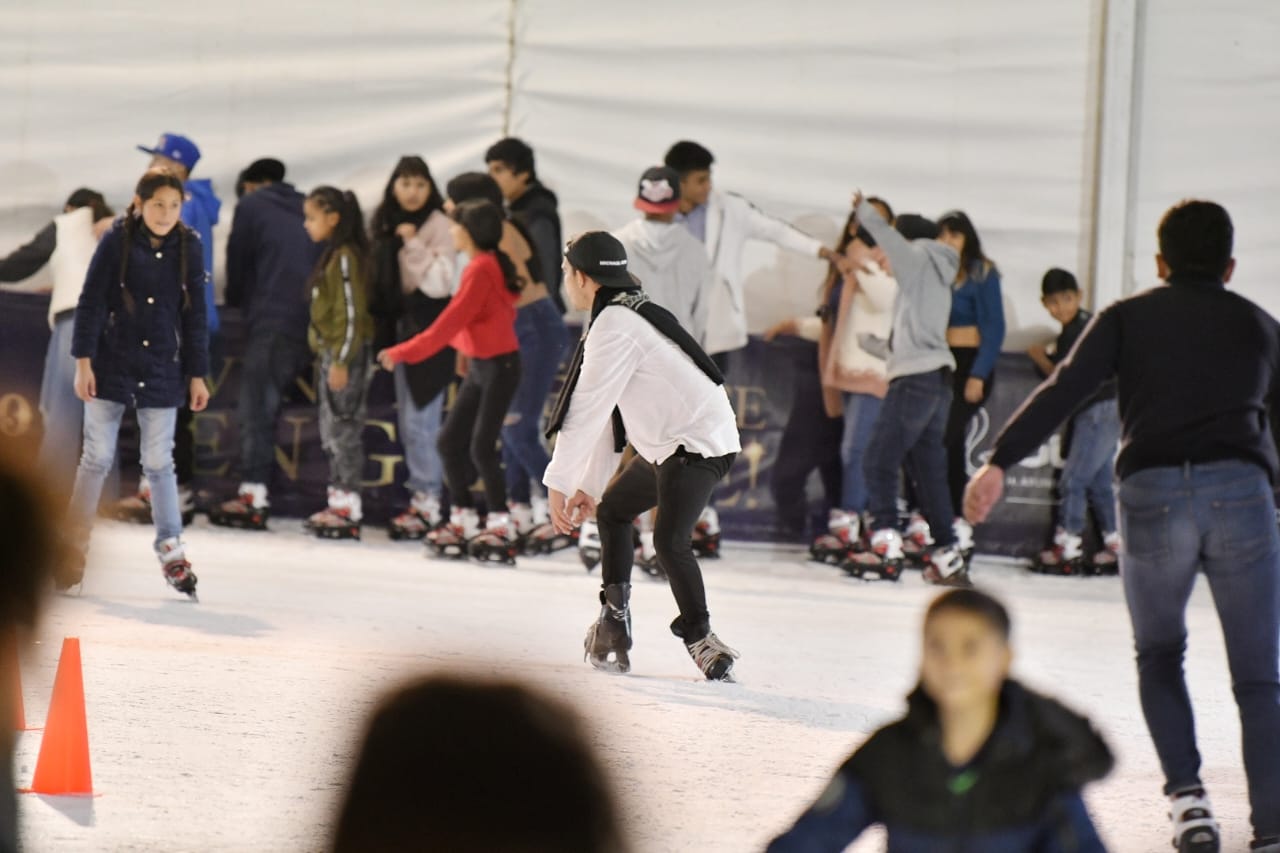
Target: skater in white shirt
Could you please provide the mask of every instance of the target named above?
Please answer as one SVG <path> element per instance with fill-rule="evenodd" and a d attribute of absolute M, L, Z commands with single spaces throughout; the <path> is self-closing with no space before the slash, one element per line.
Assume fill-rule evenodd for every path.
<path fill-rule="evenodd" d="M 545 479 L 552 522 L 564 534 L 595 513 L 602 543 L 602 610 L 586 636 L 586 657 L 599 669 L 627 672 L 632 641 L 629 602 L 634 551 L 632 525 L 638 516 L 656 507 L 655 547 L 680 612 L 671 627 L 708 680 L 730 680 L 736 654 L 711 632 L 702 576 L 691 545 L 693 528 L 716 483 L 723 478 L 741 447 L 735 419 L 718 368 L 670 312 L 649 300 L 628 270 L 625 248 L 606 232 L 587 232 L 569 244 L 565 258 L 565 292 L 576 310 L 591 311 L 591 319 L 580 342 L 549 425 L 548 436 L 560 433 Z M 619 455 L 629 441 L 637 454 L 619 471 Z"/>

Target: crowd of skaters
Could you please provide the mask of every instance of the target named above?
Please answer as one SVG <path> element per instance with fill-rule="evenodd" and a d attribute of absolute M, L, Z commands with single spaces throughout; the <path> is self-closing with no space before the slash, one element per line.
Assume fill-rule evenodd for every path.
<path fill-rule="evenodd" d="M 919 548 L 928 581 L 967 587 L 968 521 L 982 520 L 998 497 L 1002 473 L 1069 415 L 1083 440 L 1072 443 L 1078 471 L 1064 477 L 1060 527 L 1041 564 L 1060 567 L 1079 560 L 1085 498 L 1097 511 L 1107 563 L 1123 554 L 1126 593 L 1135 626 L 1143 707 L 1163 765 L 1179 849 L 1217 850 L 1217 831 L 1200 779 L 1181 662 L 1186 638 L 1182 615 L 1197 569 L 1207 573 L 1228 635 L 1228 653 L 1245 732 L 1244 747 L 1257 850 L 1277 850 L 1277 779 L 1270 752 L 1280 727 L 1275 653 L 1280 621 L 1280 543 L 1270 505 L 1277 458 L 1266 420 L 1280 364 L 1280 334 L 1273 318 L 1223 288 L 1233 269 L 1230 220 L 1216 204 L 1190 201 L 1171 210 L 1160 225 L 1160 272 L 1170 296 L 1123 300 L 1088 326 L 1071 273 L 1051 269 L 1041 286 L 1046 307 L 1065 327 L 1055 347 L 1035 347 L 1029 356 L 1053 375 L 1015 418 L 965 495 L 966 467 L 953 451 L 990 389 L 1003 334 L 998 273 L 966 215 L 894 216 L 886 203 L 857 195 L 839 248 L 832 249 L 710 184 L 711 154 L 694 142 L 673 145 L 664 167 L 644 172 L 636 198 L 645 222 L 631 237 L 651 248 L 661 227 L 702 242 L 704 253 L 687 252 L 688 290 L 653 274 L 654 291 L 671 288 L 666 306 L 616 274 L 645 252 L 603 232 L 577 236 L 564 252 L 553 196 L 537 179 L 529 146 L 509 138 L 494 145 L 468 191 L 445 197 L 419 157 L 399 161 L 370 229 L 352 192 L 325 186 L 303 195 L 285 182 L 283 164 L 262 160 L 247 168 L 227 255 L 245 264 L 229 291 L 245 312 L 251 338 L 270 343 L 293 334 L 290 351 L 258 353 L 262 369 L 240 403 L 268 433 L 283 387 L 307 358 L 316 358 L 322 438 L 332 471 L 327 505 L 307 522 L 317 531 L 352 531 L 360 525 L 359 432 L 373 363 L 396 371 L 399 408 L 438 428 L 435 459 L 425 462 L 402 523 L 460 546 L 482 537 L 502 551 L 521 530 L 508 494 L 549 486 L 546 524 L 562 536 L 599 510 L 619 527 L 686 489 L 663 490 L 663 460 L 635 454 L 612 480 L 598 477 L 600 458 L 586 460 L 600 486 L 586 493 L 586 473 L 547 479 L 549 456 L 513 440 L 505 466 L 506 428 L 537 420 L 565 348 L 559 277 L 571 272 L 575 307 L 593 310 L 570 373 L 600 381 L 598 361 L 582 364 L 594 322 L 608 306 L 612 338 L 628 336 L 621 317 L 684 348 L 682 366 L 716 385 L 746 338 L 740 251 L 745 239 L 763 239 L 831 262 L 819 323 L 821 403 L 842 417 L 840 498 L 831 515 L 831 536 L 843 543 L 851 574 L 896 579 L 911 542 Z M 55 278 L 49 370 L 80 399 L 84 447 L 72 492 L 82 573 L 90 513 L 114 463 L 115 436 L 126 405 L 138 409 L 150 492 L 141 496 L 157 529 L 155 548 L 171 585 L 194 594 L 195 578 L 181 541 L 183 498 L 173 453 L 181 409 L 203 409 L 210 340 L 218 331 L 211 291 L 213 196 L 188 179 L 200 154 L 190 141 L 170 133 L 162 138 L 124 216 L 115 219 L 99 194 L 80 190 L 53 224 L 3 263 L 51 264 Z M 1028 703 L 1007 683 L 1007 655 L 989 659 L 984 690 L 960 690 L 954 714 L 943 697 L 960 676 L 921 688 L 933 704 L 903 726 L 941 726 L 943 791 L 961 797 L 993 763 L 983 746 Z M 859 775 L 894 764 L 891 751 L 879 761 L 852 759 L 830 790 L 774 849 L 837 849 L 876 820 L 927 847 L 956 828 L 892 811 L 875 791 L 892 781 Z M 1170 384 L 1217 362 L 1184 348 L 1157 361 L 1146 344 L 1161 326 L 1200 322 L 1215 314 L 1255 344 L 1227 367 L 1241 381 L 1220 383 L 1192 418 Z M 698 579 L 696 563 L 678 572 L 697 524 L 686 501 L 662 562 L 682 610 L 673 628 L 707 678 L 727 678 L 737 655 L 687 611 L 677 580 Z M 1035 823 L 1052 799 L 1039 798 L 1025 812 L 993 818 L 1005 849 L 1093 849 L 1087 814 L 1054 800 L 1046 827 Z M 569 431 L 577 412 L 603 410 L 620 453 L 626 388 L 602 405 L 569 383 L 554 427 Z M 1007 638 L 1007 617 L 980 592 L 941 598 L 976 624 L 956 627 Z M 448 419 L 425 412 L 441 396 L 416 393 L 409 368 L 433 364 L 436 377 L 465 376 Z M 587 635 L 631 645 L 627 601 L 607 594 L 601 590 L 602 616 Z M 718 474 L 699 489 L 708 502 L 737 449 L 735 437 L 710 456 L 680 444 L 672 456 Z M 266 521 L 266 482 L 247 479 L 219 517 Z M 1109 757 L 1078 773 L 1053 765 L 1045 790 L 1066 794 L 1105 771 Z M 1117 421 L 1125 428 L 1118 521 L 1107 512 Z M 897 506 L 903 481 L 922 519 L 901 530 Z M 487 513 L 483 524 L 467 488 L 479 472 L 485 481 Z M 547 383 L 525 411 L 513 406 L 529 376 Z M 1154 577 L 1176 549 L 1180 555 L 1175 587 Z M 632 544 L 601 543 L 629 573 Z M 440 481 L 448 482 L 453 512 L 447 524 L 438 513 Z M 1169 516 L 1176 510 L 1187 516 L 1174 537 Z M 258 198 L 265 224 L 249 231 Z M 969 655 L 981 642 L 955 640 Z M 1035 712 L 1024 723 L 1043 733 Z"/>

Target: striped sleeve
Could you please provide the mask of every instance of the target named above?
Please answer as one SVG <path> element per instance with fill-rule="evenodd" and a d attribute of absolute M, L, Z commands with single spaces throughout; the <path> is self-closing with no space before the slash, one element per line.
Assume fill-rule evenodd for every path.
<path fill-rule="evenodd" d="M 345 329 L 342 346 L 337 356 L 337 362 L 344 364 L 348 361 L 353 346 L 356 329 L 355 315 L 356 311 L 355 297 L 351 275 L 350 264 L 350 256 L 344 252 L 340 257 L 340 268 L 342 277 L 345 318 Z"/>

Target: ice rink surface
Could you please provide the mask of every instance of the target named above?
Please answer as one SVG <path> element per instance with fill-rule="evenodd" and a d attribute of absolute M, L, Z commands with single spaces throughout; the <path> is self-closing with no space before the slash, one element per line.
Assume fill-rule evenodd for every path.
<path fill-rule="evenodd" d="M 807 564 L 801 550 L 727 544 L 723 559 L 704 563 L 714 630 L 741 653 L 735 685 L 704 683 L 668 625 L 676 611 L 668 589 L 637 572 L 633 601 L 635 643 L 630 676 L 598 674 L 582 661 L 582 636 L 597 612 L 598 575 L 584 572 L 573 552 L 522 560 L 515 570 L 424 558 L 417 544 L 391 542 L 377 530 L 361 543 L 313 541 L 291 519 L 272 522 L 273 532 L 259 534 L 211 528 L 202 520 L 186 535 L 202 598 L 196 605 L 166 588 L 150 550 L 151 528 L 104 523 L 97 530 L 82 594 L 56 597 L 23 670 L 28 724 L 43 725 L 62 637 L 81 637 L 95 798 L 21 797 L 20 812 L 27 851 L 323 851 L 358 732 L 378 695 L 410 675 L 445 668 L 516 674 L 576 702 L 589 719 L 641 853 L 759 850 L 821 790 L 830 773 L 872 729 L 900 714 L 918 662 L 921 610 L 936 592 L 910 571 L 899 584 L 858 582 L 829 567 Z M 1170 849 L 1160 774 L 1139 710 L 1130 631 L 1118 579 L 1041 578 L 1016 567 L 978 562 L 973 573 L 979 584 L 1003 597 L 1014 613 L 1017 676 L 1093 717 L 1119 757 L 1117 771 L 1087 793 L 1090 806 L 1111 850 L 1135 853 Z M 1189 669 L 1207 785 L 1224 828 L 1224 851 L 1245 849 L 1249 836 L 1237 721 L 1218 624 L 1203 582 L 1191 603 Z M 18 785 L 30 782 L 42 734 L 22 733 L 15 766 Z M 850 850 L 882 850 L 882 836 L 869 832 Z"/>

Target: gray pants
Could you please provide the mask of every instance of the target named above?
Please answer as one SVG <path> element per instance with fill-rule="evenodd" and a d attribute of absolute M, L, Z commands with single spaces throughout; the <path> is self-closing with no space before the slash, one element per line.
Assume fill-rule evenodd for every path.
<path fill-rule="evenodd" d="M 316 380 L 319 412 L 319 428 L 322 445 L 329 463 L 331 485 L 348 491 L 359 491 L 362 482 L 365 457 L 362 436 L 367 414 L 367 399 L 368 387 L 373 374 L 370 352 L 367 347 L 360 351 L 350 366 L 348 383 L 341 392 L 329 389 L 327 378 L 332 360 L 326 355 L 320 356 Z"/>

